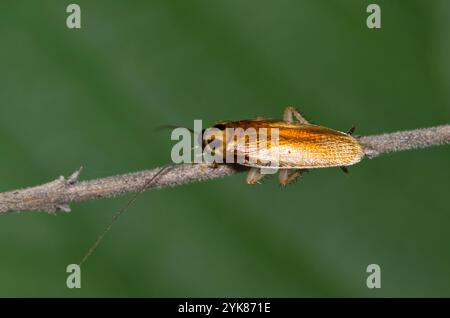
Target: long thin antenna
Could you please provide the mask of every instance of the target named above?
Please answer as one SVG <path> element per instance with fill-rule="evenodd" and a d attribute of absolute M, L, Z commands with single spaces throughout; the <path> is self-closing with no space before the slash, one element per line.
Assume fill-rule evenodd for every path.
<path fill-rule="evenodd" d="M 165 124 L 167 125 L 161 125 L 154 130 L 160 131 L 158 130 L 171 129 L 182 128 L 186 129 L 192 133 L 195 134 L 196 132 L 192 129 L 187 127 L 175 125 L 169 124 Z"/>
<path fill-rule="evenodd" d="M 145 182 L 141 189 L 136 193 L 133 196 L 121 209 L 116 212 L 108 225 L 104 229 L 97 239 L 85 254 L 81 261 L 80 260 L 79 266 L 81 267 L 84 262 L 89 258 L 96 249 L 107 233 L 109 232 L 113 225 L 124 212 L 135 202 L 139 195 L 143 193 L 146 188 L 159 176 L 170 168 L 170 165 L 162 168 L 152 176 L 149 180 Z"/>

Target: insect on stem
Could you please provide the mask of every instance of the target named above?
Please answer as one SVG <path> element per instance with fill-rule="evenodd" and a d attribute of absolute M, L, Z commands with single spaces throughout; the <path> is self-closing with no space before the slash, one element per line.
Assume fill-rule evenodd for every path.
<path fill-rule="evenodd" d="M 92 254 L 96 249 L 107 233 L 109 232 L 113 225 L 118 219 L 137 199 L 152 182 L 164 172 L 166 172 L 172 167 L 168 166 L 162 168 L 157 172 L 147 181 L 144 184 L 140 190 L 132 196 L 132 198 L 119 210 L 114 214 L 110 222 L 104 229 L 101 233 L 96 240 L 85 254 L 79 264 L 80 268 Z"/>

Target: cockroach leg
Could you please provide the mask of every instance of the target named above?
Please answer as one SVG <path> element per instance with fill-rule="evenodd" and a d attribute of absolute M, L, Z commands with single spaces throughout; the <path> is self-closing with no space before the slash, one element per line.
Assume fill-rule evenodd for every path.
<path fill-rule="evenodd" d="M 349 172 L 349 169 L 345 166 L 341 166 L 340 169 L 346 174 L 350 173 Z"/>
<path fill-rule="evenodd" d="M 291 106 L 289 106 L 285 108 L 285 109 L 283 117 L 283 120 L 289 123 L 293 123 L 294 121 L 294 117 L 296 118 L 299 123 L 304 124 L 309 124 L 309 123 L 301 114 L 297 109 Z"/>
<path fill-rule="evenodd" d="M 354 132 L 356 128 L 355 126 L 352 126 L 347 132 L 348 135 L 353 135 Z"/>
<path fill-rule="evenodd" d="M 264 174 L 262 174 L 260 168 L 257 168 L 253 167 L 249 170 L 246 181 L 248 185 L 249 184 L 254 184 L 259 183 L 259 182 L 264 176 Z"/>
<path fill-rule="evenodd" d="M 292 169 L 280 169 L 279 174 L 279 182 L 282 186 L 286 186 L 288 184 L 292 182 L 297 178 L 301 176 L 301 170 L 293 170 L 295 171 L 291 172 Z"/>

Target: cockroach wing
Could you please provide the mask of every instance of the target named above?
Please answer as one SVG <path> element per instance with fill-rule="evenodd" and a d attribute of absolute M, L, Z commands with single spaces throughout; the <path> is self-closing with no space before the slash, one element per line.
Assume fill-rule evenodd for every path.
<path fill-rule="evenodd" d="M 233 139 L 227 145 L 227 151 L 234 151 L 241 155 L 243 165 L 255 167 L 262 167 L 269 166 L 280 168 L 302 169 L 346 166 L 354 164 L 360 161 L 364 155 L 363 149 L 355 138 L 345 133 L 324 127 L 308 124 L 289 124 L 284 122 L 266 121 L 241 121 L 225 123 L 227 127 L 247 129 L 252 126 L 257 132 L 257 138 L 250 138 L 244 135 Z"/>

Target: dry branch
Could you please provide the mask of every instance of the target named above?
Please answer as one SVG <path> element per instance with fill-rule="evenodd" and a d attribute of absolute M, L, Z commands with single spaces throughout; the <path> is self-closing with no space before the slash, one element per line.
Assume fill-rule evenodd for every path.
<path fill-rule="evenodd" d="M 73 202 L 111 197 L 128 193 L 141 191 L 145 186 L 145 189 L 175 186 L 197 181 L 202 181 L 231 175 L 247 169 L 241 166 L 224 164 L 216 167 L 205 164 L 184 164 L 171 166 L 163 173 L 153 180 L 151 179 L 162 169 L 160 168 L 122 175 L 86 181 L 78 181 L 80 169 L 67 178 L 61 176 L 55 180 L 41 185 L 8 192 L 0 193 L 0 214 L 15 211 L 46 211 L 52 213 L 59 211 L 70 212 L 69 203 Z M 450 144 L 450 124 L 435 127 L 377 135 L 360 137 L 360 141 L 368 158 L 373 158 L 386 153 L 445 144 Z"/>

